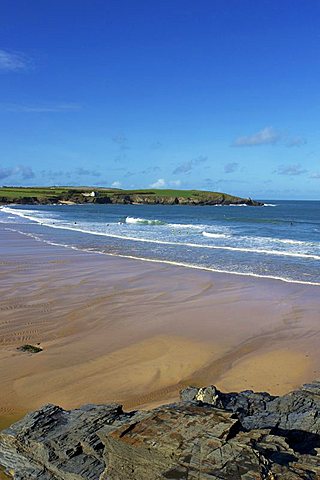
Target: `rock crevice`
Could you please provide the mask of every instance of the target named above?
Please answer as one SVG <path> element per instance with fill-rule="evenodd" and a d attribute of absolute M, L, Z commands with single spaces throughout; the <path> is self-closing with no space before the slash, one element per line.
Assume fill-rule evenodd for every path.
<path fill-rule="evenodd" d="M 52 405 L 47 405 L 30 414 L 0 434 L 0 462 L 16 480 L 40 479 L 45 480 L 108 480 L 198 479 L 211 480 L 304 479 L 315 480 L 320 478 L 320 382 L 315 382 L 281 397 L 276 397 L 264 392 L 256 393 L 249 391 L 237 393 L 222 393 L 213 386 L 200 388 L 189 387 L 181 392 L 180 402 L 162 406 L 150 411 L 124 412 L 121 405 L 87 405 L 71 411 Z"/>

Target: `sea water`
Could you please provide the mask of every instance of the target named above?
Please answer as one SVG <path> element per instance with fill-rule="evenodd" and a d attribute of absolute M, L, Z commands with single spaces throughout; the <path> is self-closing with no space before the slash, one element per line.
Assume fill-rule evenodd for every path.
<path fill-rule="evenodd" d="M 95 251 L 105 254 L 182 265 L 182 266 L 238 274 L 281 279 L 285 281 L 320 285 L 320 201 L 266 201 L 264 207 L 236 206 L 124 205 L 100 204 L 27 206 L 17 205 L 4 206 L 0 210 L 0 221 L 5 227 L 33 237 L 40 241 L 88 251 Z"/>

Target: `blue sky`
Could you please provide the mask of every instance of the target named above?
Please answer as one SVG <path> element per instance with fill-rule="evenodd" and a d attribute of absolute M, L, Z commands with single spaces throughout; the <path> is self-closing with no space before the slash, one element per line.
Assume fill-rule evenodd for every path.
<path fill-rule="evenodd" d="M 119 186 L 124 188 L 161 187 L 210 189 L 259 198 L 287 198 L 320 199 L 320 3 L 316 0 L 164 0 L 158 1 L 140 0 L 2 0 L 0 22 L 0 185 L 84 185 Z"/>

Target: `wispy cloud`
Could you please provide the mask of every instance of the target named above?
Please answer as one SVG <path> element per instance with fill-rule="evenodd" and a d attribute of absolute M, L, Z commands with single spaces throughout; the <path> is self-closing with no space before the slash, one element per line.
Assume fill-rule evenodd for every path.
<path fill-rule="evenodd" d="M 14 177 L 25 180 L 31 179 L 35 177 L 35 175 L 31 167 L 22 165 L 17 166 L 8 168 L 1 168 L 0 166 L 0 180 L 3 180 L 7 178 Z"/>
<path fill-rule="evenodd" d="M 128 141 L 128 140 L 125 136 L 121 134 L 117 134 L 112 137 L 112 141 L 117 144 L 119 145 L 123 145 L 127 143 Z"/>
<path fill-rule="evenodd" d="M 203 163 L 207 162 L 208 158 L 205 156 L 201 155 L 191 160 L 184 162 L 180 164 L 173 170 L 173 174 L 181 174 L 190 173 L 194 167 L 202 163 Z"/>
<path fill-rule="evenodd" d="M 22 177 L 22 179 L 31 179 L 35 177 L 35 173 L 33 171 L 31 167 L 27 166 L 19 166 L 17 167 L 16 168 L 16 173 Z"/>
<path fill-rule="evenodd" d="M 213 179 L 208 177 L 203 180 L 202 185 L 205 188 L 212 188 L 213 184 L 215 183 Z"/>
<path fill-rule="evenodd" d="M 307 171 L 307 170 L 303 168 L 300 164 L 292 164 L 288 165 L 281 165 L 272 173 L 275 173 L 279 175 L 296 176 L 302 175 L 308 172 Z"/>
<path fill-rule="evenodd" d="M 85 176 L 90 177 L 101 177 L 101 172 L 97 170 L 92 170 L 81 167 L 79 167 L 73 170 L 41 170 L 40 175 L 48 180 L 57 181 L 64 181 L 68 179 L 73 179 L 80 176 L 81 177 Z"/>
<path fill-rule="evenodd" d="M 143 170 L 142 169 L 139 173 L 138 171 L 137 173 L 145 175 L 146 174 L 157 172 L 161 170 L 160 167 L 156 166 L 152 166 L 147 168 Z"/>
<path fill-rule="evenodd" d="M 155 182 L 149 185 L 152 188 L 163 188 L 167 186 L 170 187 L 177 187 L 181 186 L 181 180 L 174 180 L 166 181 L 165 179 L 161 178 Z"/>
<path fill-rule="evenodd" d="M 303 137 L 299 135 L 294 136 L 284 133 L 282 133 L 271 126 L 268 126 L 257 132 L 251 135 L 238 137 L 232 144 L 233 147 L 248 147 L 268 145 L 274 145 L 279 144 L 285 146 L 289 148 L 296 147 L 301 147 L 307 144 L 307 140 Z"/>
<path fill-rule="evenodd" d="M 1 109 L 11 112 L 32 113 L 49 113 L 76 112 L 82 110 L 82 105 L 75 103 L 53 103 L 49 104 L 30 104 L 32 105 L 24 104 L 11 104 L 1 105 Z"/>
<path fill-rule="evenodd" d="M 101 176 L 101 172 L 97 171 L 98 170 L 93 170 L 85 169 L 81 167 L 77 168 L 76 168 L 74 172 L 76 175 L 83 176 L 90 176 L 99 177 Z"/>
<path fill-rule="evenodd" d="M 230 178 L 214 178 L 216 179 L 209 178 L 205 178 L 202 182 L 202 187 L 210 189 L 214 188 L 216 190 L 224 189 L 224 185 L 234 185 L 238 186 L 240 184 L 246 184 L 251 183 L 247 180 L 242 180 L 238 178 L 237 179 L 228 177 Z"/>
<path fill-rule="evenodd" d="M 230 174 L 228 173 L 232 173 L 238 170 L 239 166 L 240 165 L 236 162 L 232 162 L 227 164 L 224 166 L 224 172 Z"/>
<path fill-rule="evenodd" d="M 128 139 L 125 135 L 121 134 L 117 134 L 112 137 L 112 141 L 119 147 L 119 151 L 131 150 L 128 144 Z"/>
<path fill-rule="evenodd" d="M 319 179 L 320 181 L 320 172 L 313 172 L 310 174 L 310 178 L 313 179 Z"/>
<path fill-rule="evenodd" d="M 0 49 L 0 71 L 5 72 L 13 72 L 17 71 L 24 70 L 29 67 L 30 61 L 24 54 L 17 52 L 11 52 L 7 50 Z"/>
<path fill-rule="evenodd" d="M 0 168 L 0 180 L 6 179 L 7 178 L 13 175 L 13 169 L 7 168 Z"/>
<path fill-rule="evenodd" d="M 166 181 L 162 178 L 159 179 L 153 183 L 151 184 L 150 185 L 151 188 L 162 188 L 166 186 Z"/>
<path fill-rule="evenodd" d="M 307 143 L 306 139 L 300 136 L 294 136 L 296 137 L 289 138 L 286 144 L 286 146 L 290 148 L 293 147 L 300 147 L 306 144 Z"/>
<path fill-rule="evenodd" d="M 181 180 L 177 179 L 179 180 L 173 180 L 169 182 L 170 186 L 174 186 L 178 187 L 181 186 L 181 182 L 182 184 Z"/>
<path fill-rule="evenodd" d="M 115 188 L 120 188 L 121 186 L 121 182 L 117 180 L 117 181 L 112 182 L 111 186 Z"/>
<path fill-rule="evenodd" d="M 281 140 L 281 136 L 279 132 L 272 127 L 269 126 L 251 135 L 238 137 L 233 143 L 232 146 L 237 147 L 248 147 L 266 145 L 274 145 Z"/>
<path fill-rule="evenodd" d="M 146 175 L 152 173 L 158 172 L 161 170 L 160 167 L 156 166 L 151 166 L 153 167 L 149 167 L 143 170 L 137 171 L 128 171 L 123 175 L 126 177 L 130 177 L 138 175 Z"/>

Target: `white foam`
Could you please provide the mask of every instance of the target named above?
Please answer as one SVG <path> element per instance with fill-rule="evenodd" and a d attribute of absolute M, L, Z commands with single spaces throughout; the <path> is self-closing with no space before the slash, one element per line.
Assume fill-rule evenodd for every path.
<path fill-rule="evenodd" d="M 320 282 L 310 282 L 269 275 L 262 275 L 251 272 L 243 272 L 231 271 L 202 266 L 180 262 L 166 260 L 154 259 L 129 255 L 112 253 L 108 252 L 103 252 L 91 249 L 81 248 L 65 244 L 61 244 L 43 239 L 33 234 L 23 232 L 15 229 L 7 228 L 6 230 L 17 232 L 17 233 L 31 237 L 38 241 L 54 246 L 62 247 L 92 254 L 98 254 L 141 261 L 160 264 L 166 264 L 181 267 L 189 268 L 217 273 L 228 274 L 246 277 L 250 277 L 264 279 L 270 279 L 280 281 L 287 283 L 299 284 L 313 286 L 320 286 Z"/>
<path fill-rule="evenodd" d="M 155 219 L 149 219 L 126 216 L 125 223 L 129 224 L 133 224 L 152 225 L 163 225 L 166 223 L 162 221 Z"/>
<path fill-rule="evenodd" d="M 166 225 L 172 228 L 181 229 L 190 229 L 201 230 L 206 226 L 204 225 L 186 224 L 172 223 L 170 223 Z"/>
<path fill-rule="evenodd" d="M 228 235 L 220 233 L 214 233 L 203 231 L 202 234 L 204 237 L 220 239 L 223 238 L 230 238 L 230 235 Z"/>
<path fill-rule="evenodd" d="M 230 251 L 247 253 L 251 253 L 299 258 L 315 260 L 320 260 L 320 256 L 319 255 L 304 253 L 275 250 L 271 250 L 255 248 L 236 247 L 223 245 L 214 245 L 200 244 L 188 242 L 175 242 L 157 239 L 157 240 L 129 236 L 95 231 L 67 225 L 55 224 L 52 223 L 48 224 L 44 223 L 44 218 L 40 219 L 36 217 L 26 216 L 20 211 L 6 207 L 6 210 L 11 213 L 19 215 L 51 228 L 61 229 L 81 232 L 82 233 L 119 239 L 137 242 L 176 246 L 184 246 L 194 248 L 198 248 Z"/>
<path fill-rule="evenodd" d="M 291 239 L 283 239 L 275 237 L 252 236 L 248 236 L 244 235 L 242 236 L 237 236 L 237 240 L 241 239 L 247 241 L 253 242 L 274 243 L 279 243 L 297 245 L 311 246 L 314 245 L 312 242 L 307 242 L 299 240 Z"/>
<path fill-rule="evenodd" d="M 310 242 L 306 242 L 298 240 L 289 239 L 285 239 L 276 238 L 272 239 L 269 240 L 274 240 L 274 241 L 286 244 L 299 245 L 310 245 Z"/>

